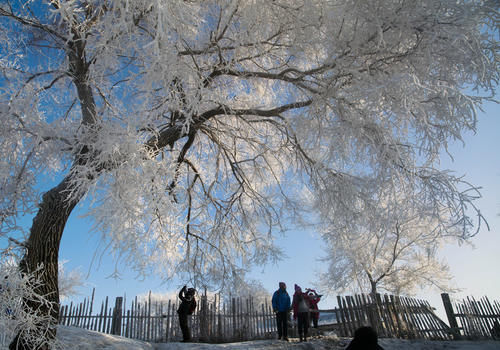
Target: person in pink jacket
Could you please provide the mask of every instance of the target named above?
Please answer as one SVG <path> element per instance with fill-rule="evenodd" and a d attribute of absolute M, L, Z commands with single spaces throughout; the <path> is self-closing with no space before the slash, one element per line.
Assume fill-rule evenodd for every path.
<path fill-rule="evenodd" d="M 300 341 L 307 341 L 308 332 L 309 324 L 309 315 L 310 309 L 309 302 L 309 298 L 307 294 L 302 292 L 301 287 L 295 284 L 295 293 L 293 297 L 292 305 L 293 313 L 294 320 L 297 320 L 297 324 Z"/>

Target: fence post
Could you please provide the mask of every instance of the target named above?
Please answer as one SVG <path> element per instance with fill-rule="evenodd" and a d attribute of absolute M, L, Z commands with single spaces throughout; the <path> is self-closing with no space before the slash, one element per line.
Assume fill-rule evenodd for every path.
<path fill-rule="evenodd" d="M 448 294 L 446 293 L 442 293 L 441 295 L 443 303 L 449 323 L 453 338 L 456 339 L 460 339 L 460 334 L 458 325 L 450 298 Z"/>
<path fill-rule="evenodd" d="M 208 309 L 208 300 L 207 291 L 205 287 L 204 293 L 205 294 L 201 296 L 201 300 L 199 314 L 199 340 L 202 341 L 207 341 L 208 339 L 209 332 L 208 331 L 208 324 L 209 320 L 208 317 L 209 316 Z"/>
<path fill-rule="evenodd" d="M 113 312 L 111 326 L 111 334 L 116 335 L 121 335 L 122 311 L 123 297 L 117 297 L 115 301 L 115 306 Z"/>

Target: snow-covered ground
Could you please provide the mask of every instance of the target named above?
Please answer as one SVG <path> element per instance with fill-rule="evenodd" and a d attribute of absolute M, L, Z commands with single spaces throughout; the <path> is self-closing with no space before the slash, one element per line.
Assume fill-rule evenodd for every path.
<path fill-rule="evenodd" d="M 328 335 L 311 339 L 305 343 L 299 343 L 297 339 L 291 339 L 290 343 L 277 340 L 259 340 L 236 343 L 218 344 L 190 343 L 165 343 L 153 344 L 116 336 L 108 335 L 73 327 L 60 326 L 58 332 L 58 338 L 63 350 L 184 350 L 233 350 L 255 349 L 274 350 L 282 349 L 337 350 L 344 349 L 349 342 L 350 338 L 339 338 L 334 335 Z M 392 339 L 380 339 L 379 343 L 386 350 L 470 350 L 500 350 L 500 341 L 426 341 L 420 340 L 416 341 Z M 7 347 L 0 347 L 1 350 L 7 349 Z"/>

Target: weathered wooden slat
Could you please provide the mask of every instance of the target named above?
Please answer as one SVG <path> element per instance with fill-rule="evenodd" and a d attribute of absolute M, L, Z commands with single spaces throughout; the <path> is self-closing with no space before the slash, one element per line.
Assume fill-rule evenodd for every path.
<path fill-rule="evenodd" d="M 355 331 L 359 326 L 358 326 L 356 317 L 354 309 L 353 309 L 350 296 L 345 296 L 344 300 L 346 304 L 345 305 L 345 306 L 347 310 L 347 314 L 349 315 L 351 328 L 351 334 L 353 335 Z"/>
<path fill-rule="evenodd" d="M 434 340 L 444 340 L 449 338 L 448 334 L 445 330 L 449 328 L 443 323 L 439 323 L 437 318 L 433 312 L 431 307 L 426 300 L 420 300 L 420 305 L 421 309 L 429 328 L 433 331 L 428 335 Z"/>
<path fill-rule="evenodd" d="M 244 323 L 243 304 L 240 296 L 237 299 L 237 305 L 238 325 L 238 340 L 242 340 L 244 336 Z"/>
<path fill-rule="evenodd" d="M 421 330 L 426 338 L 431 339 L 438 339 L 442 336 L 439 335 L 438 327 L 433 324 L 432 319 L 429 314 L 426 306 L 422 300 L 412 299 L 410 300 L 418 313 L 418 317 L 421 323 L 422 328 Z"/>
<path fill-rule="evenodd" d="M 491 319 L 489 314 L 482 303 L 480 299 L 478 300 L 477 300 L 473 297 L 471 297 L 474 303 L 475 307 L 479 314 L 477 316 L 480 320 L 484 330 L 484 335 L 487 339 L 491 334 L 491 330 L 493 326 L 493 323 Z"/>
<path fill-rule="evenodd" d="M 82 305 L 84 303 L 80 303 L 79 302 L 78 307 L 75 308 L 75 316 L 74 325 L 78 327 L 79 325 L 80 318 Z"/>
<path fill-rule="evenodd" d="M 80 324 L 80 327 L 85 328 L 86 320 L 87 320 L 88 312 L 90 301 L 86 298 L 85 298 L 82 312 L 82 316 Z"/>
<path fill-rule="evenodd" d="M 351 297 L 351 301 L 353 308 L 354 313 L 357 320 L 357 327 L 360 327 L 366 324 L 365 317 L 366 315 L 364 311 L 363 306 L 359 299 L 359 295 L 355 295 Z"/>
<path fill-rule="evenodd" d="M 64 325 L 65 317 L 65 312 L 68 306 L 62 305 L 60 307 L 58 323 L 62 325 Z"/>
<path fill-rule="evenodd" d="M 399 313 L 399 309 L 396 302 L 395 296 L 391 295 L 390 298 L 390 308 L 393 312 L 392 314 L 394 315 L 395 319 L 395 325 L 397 329 L 396 337 L 401 338 L 405 338 L 407 337 L 406 330 L 403 319 Z"/>
<path fill-rule="evenodd" d="M 342 297 L 341 296 L 337 296 L 338 307 L 339 307 L 342 325 L 342 327 L 344 331 L 344 336 L 351 336 L 352 334 L 350 325 L 348 323 L 348 314 L 345 309 L 344 305 L 344 301 Z"/>
<path fill-rule="evenodd" d="M 109 310 L 107 318 L 107 321 L 106 334 L 111 334 L 111 326 L 112 320 L 113 308 L 110 307 Z"/>
<path fill-rule="evenodd" d="M 416 317 L 412 311 L 410 305 L 409 305 L 406 297 L 400 297 L 400 300 L 402 304 L 408 319 L 409 323 L 409 327 L 411 330 L 413 334 L 413 338 L 423 338 L 423 336 L 421 332 L 420 332 L 417 324 Z"/>
<path fill-rule="evenodd" d="M 466 319 L 466 314 L 463 305 L 457 303 L 455 306 L 456 310 L 458 310 L 459 314 L 458 318 L 459 318 L 461 329 L 464 336 L 466 336 L 470 335 L 470 332 L 467 317 Z"/>
<path fill-rule="evenodd" d="M 500 310 L 495 310 L 494 306 L 490 302 L 489 300 L 485 295 L 484 300 L 485 304 L 488 310 L 492 317 L 491 316 L 494 326 L 495 324 L 495 322 L 500 322 Z M 498 336 L 493 332 L 493 326 L 490 330 L 490 335 L 493 339 L 494 338 Z"/>
<path fill-rule="evenodd" d="M 480 337 L 483 337 L 485 333 L 485 330 L 479 317 L 477 317 L 478 313 L 475 306 L 473 301 L 468 297 L 467 296 L 466 303 L 468 307 L 469 315 L 469 316 L 473 324 L 475 334 Z"/>
<path fill-rule="evenodd" d="M 390 333 L 390 329 L 389 320 L 390 316 L 387 312 L 387 309 L 384 304 L 382 300 L 381 295 L 377 293 L 377 294 L 371 296 L 367 296 L 366 299 L 369 304 L 372 321 L 371 322 L 373 326 L 377 331 L 380 336 L 387 337 Z"/>
<path fill-rule="evenodd" d="M 149 291 L 148 299 L 147 304 L 147 313 L 146 318 L 147 316 L 146 323 L 146 334 L 145 339 L 146 341 L 150 341 L 151 339 L 151 291 Z"/>
<path fill-rule="evenodd" d="M 84 310 L 86 303 L 86 299 L 85 297 L 83 303 L 80 303 L 79 305 L 77 317 L 76 322 L 76 326 L 79 327 L 81 326 L 82 316 L 84 312 Z"/>
<path fill-rule="evenodd" d="M 86 329 L 91 329 L 91 320 L 93 309 L 94 300 L 95 294 L 95 288 L 93 288 L 92 291 L 90 304 L 90 308 L 88 313 L 88 317 Z"/>
<path fill-rule="evenodd" d="M 387 335 L 389 337 L 397 337 L 398 331 L 399 331 L 396 326 L 395 321 L 394 313 L 392 311 L 391 304 L 389 296 L 385 293 L 383 302 L 384 308 L 383 312 L 384 311 L 387 317 L 388 322 L 387 324 L 389 331 Z"/>
<path fill-rule="evenodd" d="M 108 307 L 108 297 L 106 297 L 105 302 L 104 310 L 103 323 L 103 327 L 101 331 L 101 332 L 106 333 L 107 333 L 107 325 Z"/>
<path fill-rule="evenodd" d="M 404 309 L 400 302 L 399 298 L 395 296 L 391 296 L 392 305 L 395 311 L 395 315 L 397 316 L 397 321 L 399 326 L 400 332 L 400 337 L 403 338 L 411 338 L 411 332 L 409 328 L 408 321 L 405 314 Z"/>
<path fill-rule="evenodd" d="M 472 316 L 472 310 L 470 310 L 470 306 L 466 302 L 462 304 L 462 308 L 464 313 L 467 326 L 469 333 L 468 332 L 469 337 L 476 337 L 480 334 L 478 334 L 476 325 Z"/>
<path fill-rule="evenodd" d="M 429 337 L 426 331 L 426 326 L 422 319 L 418 305 L 417 306 L 412 298 L 404 298 L 404 302 L 405 302 L 410 312 L 410 314 L 412 318 L 412 322 L 415 328 L 415 330 L 417 334 L 417 338 L 424 339 L 429 338 Z"/>

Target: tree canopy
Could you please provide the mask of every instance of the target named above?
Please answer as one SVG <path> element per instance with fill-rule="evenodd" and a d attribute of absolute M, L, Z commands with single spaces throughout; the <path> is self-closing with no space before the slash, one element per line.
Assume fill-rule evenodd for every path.
<path fill-rule="evenodd" d="M 375 294 L 384 291 L 397 295 L 414 293 L 422 288 L 430 286 L 442 291 L 450 292 L 454 290 L 448 265 L 437 256 L 442 245 L 456 241 L 463 244 L 462 225 L 456 222 L 452 214 L 453 210 L 445 206 L 438 211 L 431 207 L 423 206 L 418 194 L 406 193 L 401 189 L 397 191 L 381 189 L 377 200 L 370 207 L 366 206 L 356 219 L 353 225 L 338 225 L 333 219 L 330 225 L 325 226 L 323 234 L 326 243 L 324 259 L 328 267 L 321 277 L 321 282 L 328 290 L 337 292 L 356 291 Z"/>
<path fill-rule="evenodd" d="M 467 211 L 475 196 L 459 190 L 462 179 L 437 168 L 439 152 L 466 131 L 476 129 L 476 108 L 494 95 L 499 76 L 498 41 L 498 4 L 494 1 L 444 0 L 343 0 L 239 1 L 7 0 L 0 3 L 0 149 L 1 235 L 26 242 L 22 269 L 34 271 L 37 264 L 44 264 L 49 291 L 56 288 L 58 246 L 66 221 L 74 207 L 85 199 L 86 209 L 106 243 L 140 273 L 147 273 L 152 266 L 161 268 L 165 277 L 183 273 L 198 285 L 213 286 L 240 267 L 263 263 L 280 257 L 280 249 L 273 244 L 274 233 L 282 230 L 284 219 L 299 219 L 304 212 L 348 224 L 375 198 L 379 187 L 406 188 L 430 208 L 450 207 L 452 219 L 463 226 L 459 236 L 466 239 L 476 231 Z M 22 235 L 16 221 L 21 214 L 36 213 L 31 231 Z M 47 187 L 47 179 L 54 179 L 56 186 Z"/>

